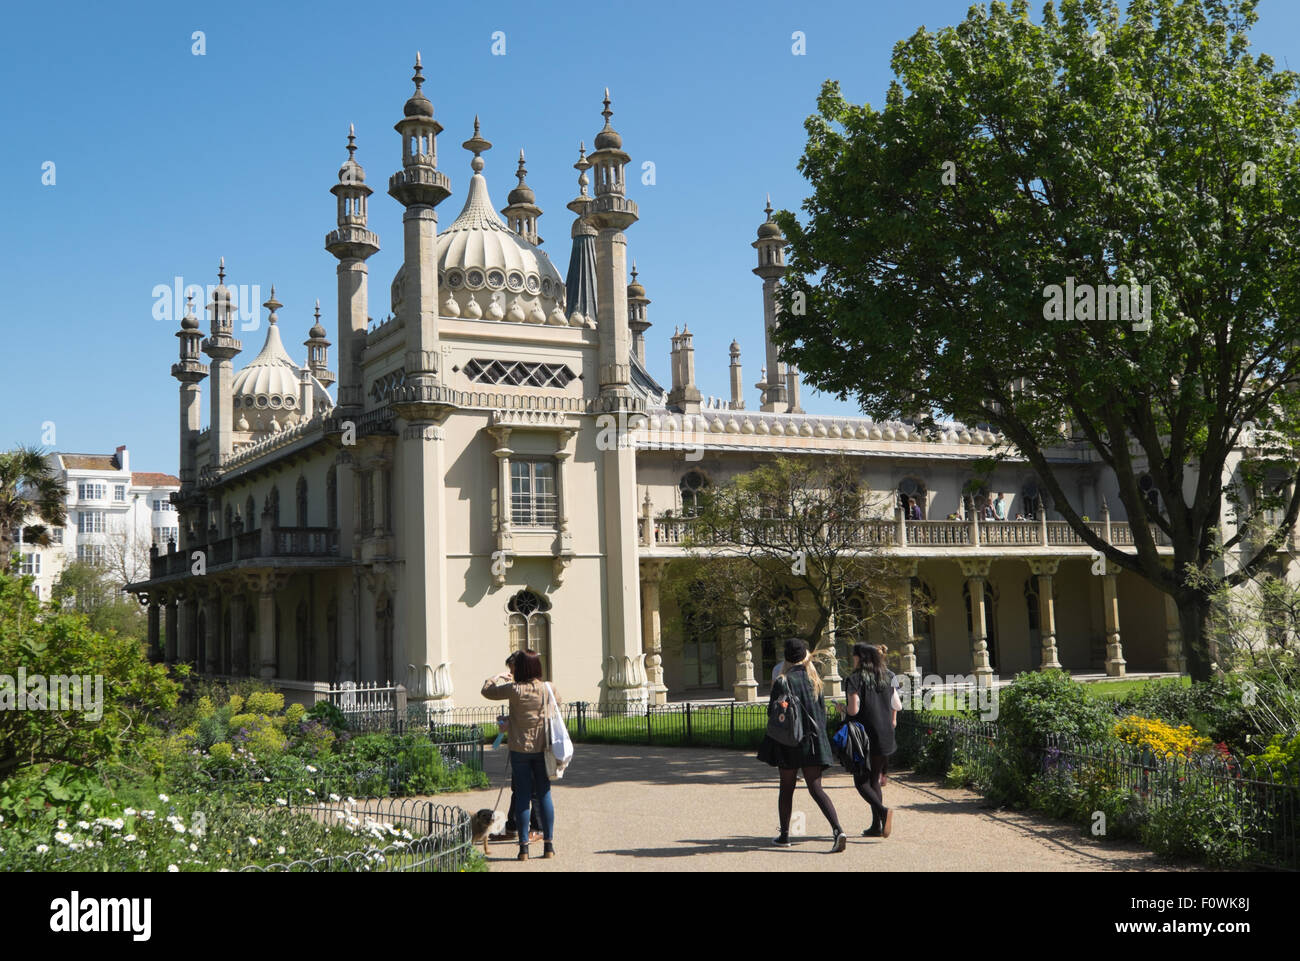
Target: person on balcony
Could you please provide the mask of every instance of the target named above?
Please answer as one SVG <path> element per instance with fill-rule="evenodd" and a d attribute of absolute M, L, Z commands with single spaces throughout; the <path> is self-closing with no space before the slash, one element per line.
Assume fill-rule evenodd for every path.
<path fill-rule="evenodd" d="M 1006 506 L 1004 501 L 1003 494 L 999 492 L 994 501 L 993 508 L 995 520 L 1005 521 L 1007 516 Z"/>
<path fill-rule="evenodd" d="M 914 497 L 908 497 L 907 511 L 906 515 L 908 520 L 914 521 L 918 521 L 922 520 L 922 515 L 921 510 Z"/>

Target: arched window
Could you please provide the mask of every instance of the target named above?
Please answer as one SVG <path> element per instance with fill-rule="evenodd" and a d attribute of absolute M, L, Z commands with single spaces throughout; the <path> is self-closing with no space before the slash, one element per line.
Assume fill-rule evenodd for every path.
<path fill-rule="evenodd" d="M 224 510 L 224 533 L 228 536 L 234 531 L 234 511 L 232 503 L 226 503 Z"/>
<path fill-rule="evenodd" d="M 1046 511 L 1051 509 L 1052 505 L 1050 495 L 1035 478 L 1025 483 L 1022 489 L 1022 512 L 1026 520 L 1038 520 Z"/>
<path fill-rule="evenodd" d="M 507 603 L 510 651 L 531 649 L 539 654 L 542 663 L 543 679 L 552 680 L 549 620 L 550 602 L 545 596 L 526 589 L 512 596 Z"/>
<path fill-rule="evenodd" d="M 917 668 L 922 674 L 935 673 L 937 669 L 934 659 L 934 643 L 935 627 L 934 620 L 935 604 L 934 593 L 930 586 L 919 578 L 913 577 L 911 581 L 912 601 L 912 629 L 914 650 Z"/>
<path fill-rule="evenodd" d="M 990 667 L 997 669 L 996 625 L 997 619 L 996 613 L 998 594 L 992 583 L 985 580 L 984 589 L 984 621 L 985 635 Z M 968 631 L 968 640 L 973 640 L 972 599 L 969 582 L 963 582 L 963 593 Z"/>
<path fill-rule="evenodd" d="M 250 494 L 247 498 L 244 510 L 245 512 L 244 525 L 245 530 L 250 530 L 259 526 L 260 521 L 256 513 L 256 506 L 254 497 Z"/>
<path fill-rule="evenodd" d="M 270 513 L 271 517 L 271 525 L 274 527 L 280 527 L 280 510 L 278 485 L 272 487 L 266 498 L 266 511 Z"/>
<path fill-rule="evenodd" d="M 338 528 L 338 512 L 337 473 L 336 468 L 331 467 L 327 474 L 326 515 L 326 527 L 333 528 Z"/>
<path fill-rule="evenodd" d="M 909 520 L 923 520 L 927 518 L 927 488 L 923 481 L 915 478 L 904 478 L 898 486 L 898 506 L 903 509 L 905 518 Z"/>
<path fill-rule="evenodd" d="M 308 487 L 305 476 L 300 476 L 297 482 L 296 488 L 297 526 L 302 527 L 309 526 L 308 521 Z"/>
<path fill-rule="evenodd" d="M 985 508 L 991 505 L 988 488 L 980 482 L 971 481 L 967 483 L 963 495 L 963 505 L 966 519 L 975 516 L 984 519 Z"/>
<path fill-rule="evenodd" d="M 1041 661 L 1042 635 L 1041 631 L 1040 598 L 1038 587 L 1038 577 L 1031 576 L 1025 580 L 1024 589 L 1030 647 L 1030 664 L 1031 670 L 1037 668 Z"/>
<path fill-rule="evenodd" d="M 702 472 L 693 469 L 684 475 L 679 484 L 682 506 L 682 516 L 689 517 L 697 515 L 700 507 L 700 499 L 704 490 L 708 487 L 708 480 Z"/>

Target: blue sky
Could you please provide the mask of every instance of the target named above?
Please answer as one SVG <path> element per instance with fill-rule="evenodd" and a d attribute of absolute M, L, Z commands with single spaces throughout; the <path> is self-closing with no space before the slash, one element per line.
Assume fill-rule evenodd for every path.
<path fill-rule="evenodd" d="M 808 190 L 795 167 L 805 141 L 803 125 L 824 79 L 837 78 L 851 100 L 881 104 L 888 83 L 891 46 L 922 25 L 934 29 L 963 19 L 967 0 L 788 3 L 655 3 L 601 6 L 598 18 L 589 4 L 469 4 L 231 3 L 22 4 L 9 6 L 0 46 L 0 77 L 5 91 L 3 173 L 9 225 L 0 242 L 4 345 L 0 444 L 41 442 L 43 423 L 54 422 L 57 450 L 107 452 L 125 442 L 136 470 L 177 470 L 176 323 L 152 317 L 156 284 L 214 283 L 217 259 L 226 257 L 229 284 L 276 286 L 285 341 L 300 360 L 316 297 L 332 341 L 336 327 L 335 263 L 321 244 L 336 220 L 332 195 L 349 122 L 356 123 L 360 159 L 375 190 L 369 217 L 383 248 L 370 262 L 370 314 L 383 318 L 401 253 L 400 206 L 383 192 L 388 176 L 400 166 L 400 141 L 392 129 L 408 96 L 415 50 L 422 50 L 428 93 L 442 126 L 438 166 L 451 177 L 454 194 L 440 206 L 441 223 L 449 223 L 463 203 L 471 156 L 459 147 L 480 114 L 483 135 L 494 143 L 485 171 L 496 207 L 504 206 L 520 147 L 527 149 L 529 180 L 545 213 L 538 227 L 559 270 L 567 264 L 577 144 L 599 130 L 602 90 L 611 87 L 615 123 L 633 160 L 628 180 L 642 219 L 626 233 L 651 303 L 647 353 L 652 373 L 668 383 L 668 338 L 684 322 L 695 332 L 697 377 L 705 395 L 727 393 L 727 347 L 734 336 L 742 345 L 747 404 L 755 406 L 762 351 L 761 293 L 751 246 L 767 191 L 776 206 L 796 210 Z M 1300 67 L 1300 12 L 1290 0 L 1265 0 L 1254 43 L 1282 63 Z M 854 407 L 805 392 L 805 408 L 826 413 L 853 413 Z M 245 363 L 262 346 L 264 327 L 243 333 Z M 655 185 L 639 183 L 644 160 L 655 163 Z M 505 56 L 492 55 L 493 32 L 505 33 Z M 194 30 L 205 33 L 205 55 L 192 55 Z M 805 34 L 806 55 L 792 54 L 793 32 Z M 46 161 L 55 162 L 55 185 L 41 184 Z"/>

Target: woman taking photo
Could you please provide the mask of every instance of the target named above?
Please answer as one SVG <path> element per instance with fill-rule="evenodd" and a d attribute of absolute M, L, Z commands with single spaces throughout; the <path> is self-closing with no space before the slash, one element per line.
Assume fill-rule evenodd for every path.
<path fill-rule="evenodd" d="M 779 846 L 790 846 L 789 830 L 797 775 L 801 770 L 809 792 L 834 831 L 830 854 L 845 850 L 846 840 L 833 805 L 821 784 L 823 771 L 833 763 L 826 731 L 826 714 L 821 682 L 806 645 L 801 639 L 791 638 L 784 643 L 784 668 L 773 686 L 773 697 L 788 696 L 798 700 L 803 712 L 805 738 L 799 746 L 782 745 L 766 735 L 760 745 L 757 756 L 761 760 L 778 768 L 780 779 L 778 809 L 780 833 L 773 843 Z"/>
<path fill-rule="evenodd" d="M 893 675 L 887 670 L 880 647 L 857 642 L 852 649 L 854 669 L 845 682 L 848 718 L 863 724 L 870 741 L 869 767 L 853 776 L 855 786 L 872 809 L 872 827 L 863 832 L 864 836 L 888 838 L 892 830 L 893 811 L 883 805 L 883 780 L 887 771 L 887 759 L 895 750 L 894 731 L 897 713 L 903 705 L 893 684 Z"/>
<path fill-rule="evenodd" d="M 537 652 L 523 651 L 513 662 L 510 674 L 501 674 L 484 682 L 482 693 L 485 698 L 509 701 L 508 740 L 515 804 L 514 821 L 521 827 L 530 824 L 531 800 L 536 793 L 541 813 L 545 858 L 554 858 L 553 837 L 554 813 L 544 755 L 547 736 L 547 719 L 552 708 L 551 692 L 543 681 L 541 661 Z M 518 860 L 527 860 L 529 856 L 529 833 L 521 829 Z"/>

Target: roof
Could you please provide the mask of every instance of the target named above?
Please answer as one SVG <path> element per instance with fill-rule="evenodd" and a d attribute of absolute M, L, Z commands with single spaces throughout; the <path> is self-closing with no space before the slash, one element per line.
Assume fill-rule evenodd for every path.
<path fill-rule="evenodd" d="M 114 455 L 60 454 L 64 469 L 112 471 L 117 471 L 121 469 Z"/>
<path fill-rule="evenodd" d="M 180 479 L 173 475 L 157 472 L 132 472 L 132 484 L 141 487 L 180 487 Z"/>

